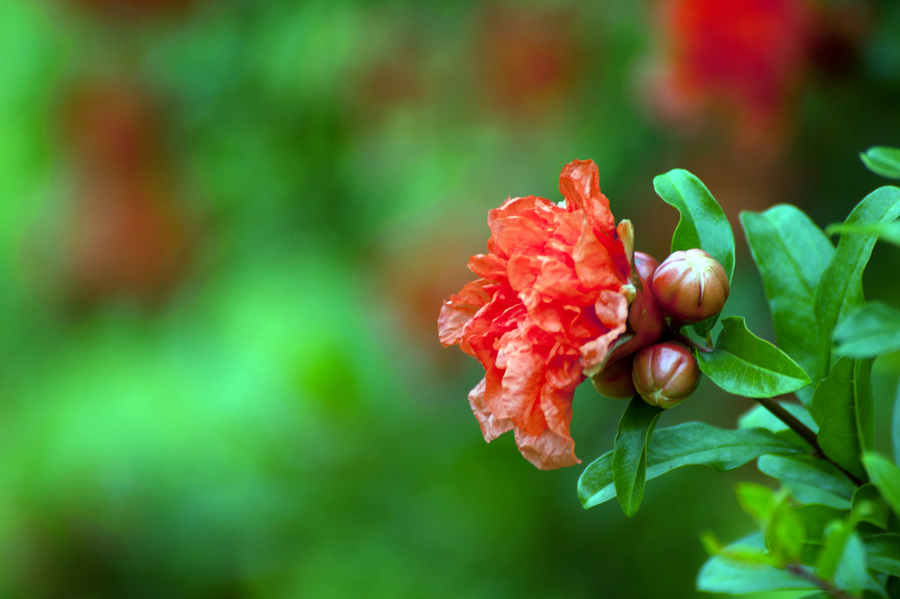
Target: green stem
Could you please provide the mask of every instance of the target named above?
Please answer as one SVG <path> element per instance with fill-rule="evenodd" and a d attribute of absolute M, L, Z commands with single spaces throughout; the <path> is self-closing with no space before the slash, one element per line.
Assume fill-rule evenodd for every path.
<path fill-rule="evenodd" d="M 771 398 L 757 398 L 756 400 L 766 409 L 789 427 L 808 443 L 814 450 L 817 457 L 828 459 L 855 484 L 860 487 L 865 483 L 838 464 L 829 459 L 825 454 L 818 442 L 816 434 L 808 427 L 792 414 L 778 402 Z"/>

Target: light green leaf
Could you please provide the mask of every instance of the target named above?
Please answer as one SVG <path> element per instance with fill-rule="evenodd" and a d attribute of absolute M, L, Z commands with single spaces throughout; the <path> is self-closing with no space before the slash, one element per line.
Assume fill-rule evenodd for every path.
<path fill-rule="evenodd" d="M 841 238 L 816 291 L 815 306 L 816 316 L 826 336 L 830 337 L 838 321 L 845 318 L 863 304 L 862 276 L 878 236 L 870 234 L 844 234 Z M 870 194 L 857 205 L 845 221 L 844 225 L 876 225 L 896 220 L 900 214 L 900 188 L 887 186 L 879 188 Z"/>
<path fill-rule="evenodd" d="M 768 487 L 756 483 L 748 482 L 741 482 L 736 485 L 735 492 L 738 502 L 742 510 L 757 522 L 761 524 L 767 521 L 771 516 L 778 504 L 773 490 Z"/>
<path fill-rule="evenodd" d="M 782 420 L 775 416 L 761 404 L 755 403 L 753 407 L 739 417 L 737 425 L 741 428 L 765 428 L 774 432 L 790 430 L 788 426 Z M 800 404 L 789 402 L 779 402 L 782 407 L 814 432 L 817 432 L 818 426 L 812 418 L 806 408 Z"/>
<path fill-rule="evenodd" d="M 850 526 L 850 532 L 845 540 L 833 579 L 836 587 L 858 594 L 864 589 L 875 591 L 881 590 L 876 582 L 872 580 L 868 573 L 867 559 L 865 547 L 858 533 Z"/>
<path fill-rule="evenodd" d="M 765 526 L 765 535 L 767 546 L 781 564 L 791 563 L 799 560 L 805 539 L 805 527 L 799 516 L 790 505 L 790 498 L 787 492 L 782 489 L 780 493 L 780 499 Z"/>
<path fill-rule="evenodd" d="M 816 572 L 818 576 L 827 581 L 833 580 L 843 553 L 845 545 L 854 528 L 849 523 L 841 521 L 834 521 L 826 530 L 824 546 L 819 554 L 816 565 Z"/>
<path fill-rule="evenodd" d="M 832 368 L 827 377 L 817 385 L 809 411 L 819 426 L 818 441 L 826 456 L 861 480 L 865 478 L 865 472 L 860 461 L 860 454 L 873 446 L 874 408 L 872 399 L 870 375 L 873 360 L 853 360 L 842 357 Z"/>
<path fill-rule="evenodd" d="M 642 500 L 646 477 L 647 449 L 654 427 L 663 410 L 647 403 L 637 394 L 629 403 L 620 421 L 612 455 L 612 465 L 614 485 L 619 503 L 625 514 L 630 517 L 636 513 Z"/>
<path fill-rule="evenodd" d="M 761 472 L 778 479 L 784 483 L 799 483 L 803 485 L 812 486 L 846 500 L 850 500 L 857 488 L 843 473 L 827 460 L 805 454 L 788 456 L 774 455 L 767 455 L 759 458 L 758 467 Z"/>
<path fill-rule="evenodd" d="M 651 438 L 647 452 L 646 480 L 651 480 L 680 467 L 692 465 L 706 465 L 718 471 L 727 471 L 738 467 L 762 455 L 770 453 L 802 453 L 804 449 L 785 440 L 770 431 L 759 429 L 744 429 L 732 430 L 719 428 L 700 422 L 689 422 L 672 427 L 657 430 Z M 608 452 L 587 466 L 578 483 L 578 495 L 585 509 L 598 505 L 616 496 L 616 491 L 613 482 L 612 452 Z"/>
<path fill-rule="evenodd" d="M 900 469 L 892 462 L 879 454 L 872 452 L 866 452 L 862 457 L 863 464 L 871 480 L 895 514 L 900 515 Z"/>
<path fill-rule="evenodd" d="M 900 349 L 900 311 L 879 302 L 869 302 L 839 322 L 834 331 L 835 354 L 858 358 L 871 358 Z"/>
<path fill-rule="evenodd" d="M 696 352 L 700 370 L 722 389 L 730 393 L 753 398 L 770 397 L 795 391 L 809 384 L 810 379 L 801 367 L 783 352 L 770 343 L 754 335 L 748 330 L 742 317 L 733 316 L 722 320 L 722 329 L 713 352 Z"/>
<path fill-rule="evenodd" d="M 860 158 L 867 168 L 876 174 L 889 178 L 900 179 L 900 149 L 889 147 L 879 146 L 875 146 L 860 154 Z"/>
<path fill-rule="evenodd" d="M 892 222 L 884 222 L 879 224 L 863 225 L 848 225 L 841 223 L 835 223 L 826 227 L 825 232 L 829 236 L 837 234 L 849 234 L 853 233 L 858 234 L 873 235 L 877 237 L 879 241 L 890 243 L 894 245 L 900 245 L 900 222 L 894 221 Z"/>
<path fill-rule="evenodd" d="M 893 406 L 891 429 L 892 450 L 895 463 L 900 463 L 900 384 L 898 384 L 895 394 Z"/>
<path fill-rule="evenodd" d="M 755 551 L 761 554 L 765 552 L 765 542 L 761 534 L 754 534 L 725 548 L 720 554 L 712 557 L 702 567 L 697 580 L 697 589 L 706 592 L 736 594 L 781 590 L 813 590 L 817 588 L 815 584 L 803 577 L 772 566 L 732 557 L 732 553 Z M 802 567 L 808 573 L 812 572 Z"/>
<path fill-rule="evenodd" d="M 724 267 L 730 282 L 734 268 L 735 241 L 731 226 L 721 207 L 703 183 L 694 174 L 682 169 L 673 169 L 667 173 L 654 178 L 654 189 L 662 200 L 676 208 L 681 216 L 672 238 L 672 251 L 700 248 L 706 251 Z M 705 339 L 717 319 L 717 315 L 694 325 L 695 330 Z"/>
<path fill-rule="evenodd" d="M 815 293 L 821 277 L 834 252 L 834 247 L 822 231 L 801 210 L 789 205 L 778 205 L 762 213 L 743 212 L 740 216 L 751 252 L 761 276 L 772 316 L 776 338 L 780 348 L 791 357 L 816 381 L 826 375 L 828 366 L 827 339 L 815 316 Z M 797 394 L 806 405 L 811 401 L 812 387 L 800 390 Z"/>

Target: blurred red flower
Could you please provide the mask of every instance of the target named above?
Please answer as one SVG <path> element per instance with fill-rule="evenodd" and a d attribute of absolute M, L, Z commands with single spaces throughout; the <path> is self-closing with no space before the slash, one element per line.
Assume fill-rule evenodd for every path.
<path fill-rule="evenodd" d="M 663 64 L 654 91 L 658 111 L 672 120 L 696 120 L 711 109 L 732 120 L 738 135 L 755 138 L 770 138 L 780 127 L 806 69 L 813 14 L 807 0 L 661 0 L 657 3 L 659 32 L 662 40 Z"/>
<path fill-rule="evenodd" d="M 502 206 L 489 212 L 488 223 L 491 233 L 487 253 L 470 257 L 469 269 L 480 277 L 444 302 L 438 320 L 440 340 L 446 346 L 458 344 L 463 351 L 477 358 L 486 370 L 485 378 L 469 393 L 469 400 L 487 442 L 512 429 L 521 454 L 542 470 L 578 464 L 569 430 L 573 392 L 585 377 L 600 368 L 616 338 L 625 331 L 629 302 L 635 290 L 630 284 L 630 226 L 617 229 L 606 197 L 600 192 L 598 168 L 592 161 L 574 161 L 563 168 L 559 188 L 566 201 L 560 205 L 534 196 L 508 199 Z"/>

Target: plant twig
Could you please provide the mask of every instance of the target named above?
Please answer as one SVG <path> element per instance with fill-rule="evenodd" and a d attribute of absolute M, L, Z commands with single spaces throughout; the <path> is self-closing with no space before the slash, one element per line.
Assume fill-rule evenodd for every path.
<path fill-rule="evenodd" d="M 829 583 L 813 573 L 803 568 L 801 564 L 791 563 L 786 566 L 786 570 L 790 573 L 796 576 L 804 579 L 813 584 L 836 599 L 856 599 L 855 597 Z"/>
<path fill-rule="evenodd" d="M 817 456 L 829 460 L 857 486 L 862 486 L 864 483 L 854 475 L 838 464 L 829 459 L 825 454 L 818 442 L 817 436 L 814 432 L 779 403 L 772 398 L 755 398 L 761 405 L 785 424 L 807 442 L 814 450 Z"/>

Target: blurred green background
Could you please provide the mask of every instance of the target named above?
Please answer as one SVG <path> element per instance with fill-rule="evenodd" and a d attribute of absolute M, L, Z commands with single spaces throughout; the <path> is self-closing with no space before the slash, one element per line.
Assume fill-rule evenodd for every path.
<path fill-rule="evenodd" d="M 0 532 L 0 597 L 492 597 L 694 597 L 693 580 L 704 559 L 698 533 L 708 528 L 727 541 L 751 530 L 731 494 L 735 481 L 758 476 L 750 467 L 723 476 L 693 468 L 650 483 L 642 511 L 629 521 L 614 502 L 582 512 L 574 490 L 581 468 L 541 473 L 520 457 L 510 436 L 485 445 L 465 397 L 482 375 L 474 360 L 437 342 L 436 319 L 441 301 L 470 279 L 467 256 L 485 250 L 486 212 L 512 194 L 558 198 L 558 172 L 571 159 L 595 159 L 615 216 L 634 220 L 638 247 L 664 259 L 677 214 L 653 197 L 652 176 L 675 167 L 688 168 L 705 181 L 737 227 L 737 213 L 785 202 L 799 204 L 822 226 L 840 219 L 882 180 L 864 170 L 855 155 L 871 145 L 900 145 L 900 3 L 867 1 L 735 0 L 476 2 L 224 0 L 6 0 L 0 3 Z M 585 462 L 610 449 L 622 406 L 582 386 L 576 395 L 572 431 Z M 772 337 L 764 297 L 739 232 L 738 273 L 728 311 L 747 316 L 752 329 Z M 748 404 L 703 388 L 692 401 L 667 416 L 661 427 L 693 418 L 729 427 Z M 896 248 L 878 247 L 868 282 L 871 295 L 896 305 Z M 882 406 L 893 400 L 897 366 L 887 359 L 877 371 Z"/>

